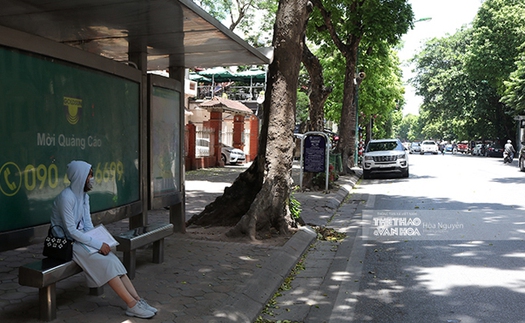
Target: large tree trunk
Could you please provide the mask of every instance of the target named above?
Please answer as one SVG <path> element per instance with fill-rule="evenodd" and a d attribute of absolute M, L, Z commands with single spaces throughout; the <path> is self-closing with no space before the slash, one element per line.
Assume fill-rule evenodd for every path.
<path fill-rule="evenodd" d="M 186 225 L 188 226 L 193 224 L 203 226 L 234 226 L 249 209 L 252 203 L 262 186 L 264 171 L 264 163 L 258 162 L 265 159 L 256 157 L 251 166 L 245 172 L 241 173 L 231 186 L 226 188 L 223 195 L 217 197 L 215 201 L 206 206 L 204 210 L 199 214 L 194 216 L 187 221 Z"/>
<path fill-rule="evenodd" d="M 349 174 L 354 164 L 354 155 L 356 152 L 356 119 L 355 90 L 356 88 L 355 83 L 356 61 L 357 50 L 358 42 L 353 46 L 349 46 L 349 50 L 343 54 L 346 59 L 346 65 L 344 81 L 343 98 L 340 123 L 340 139 L 338 150 L 341 154 L 343 165 L 343 173 Z"/>
<path fill-rule="evenodd" d="M 324 105 L 333 88 L 324 86 L 323 69 L 319 60 L 309 49 L 305 42 L 303 41 L 304 46 L 303 51 L 302 62 L 308 73 L 310 78 L 309 93 L 308 93 L 310 102 L 309 113 L 309 118 L 308 131 L 324 131 Z"/>
<path fill-rule="evenodd" d="M 306 40 L 303 40 L 303 49 L 302 62 L 309 74 L 310 82 L 308 90 L 308 94 L 310 103 L 309 108 L 309 120 L 307 126 L 307 131 L 324 131 L 324 105 L 333 88 L 324 86 L 323 68 L 319 60 L 310 50 L 306 44 Z M 308 188 L 312 189 L 313 185 L 312 181 L 315 173 L 308 172 L 303 175 L 303 188 Z"/>
<path fill-rule="evenodd" d="M 307 0 L 280 0 L 274 31 L 274 58 L 269 68 L 269 74 L 263 107 L 263 119 L 257 156 L 250 168 L 239 176 L 230 188 L 226 188 L 223 196 L 219 197 L 200 214 L 189 220 L 187 224 L 210 225 L 236 225 L 228 232 L 229 236 L 246 235 L 255 240 L 257 231 L 269 231 L 272 227 L 281 233 L 288 233 L 288 221 L 289 217 L 288 202 L 290 194 L 293 145 L 293 132 L 295 121 L 295 111 L 298 77 L 302 52 L 302 41 L 310 8 Z"/>
<path fill-rule="evenodd" d="M 288 205 L 292 181 L 291 175 L 294 143 L 293 132 L 295 121 L 296 94 L 303 46 L 302 42 L 306 28 L 308 14 L 311 9 L 307 0 L 280 0 L 274 28 L 274 58 L 269 68 L 269 75 L 264 106 L 264 112 L 268 117 L 268 129 L 266 153 L 266 173 L 262 188 L 248 211 L 234 228 L 229 231 L 229 236 L 248 235 L 251 239 L 255 239 L 257 231 L 267 231 L 273 227 L 281 234 L 288 233 L 290 219 Z"/>

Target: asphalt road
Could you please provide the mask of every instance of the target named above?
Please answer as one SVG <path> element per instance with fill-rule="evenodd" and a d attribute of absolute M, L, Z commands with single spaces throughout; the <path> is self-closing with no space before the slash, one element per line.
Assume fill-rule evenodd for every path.
<path fill-rule="evenodd" d="M 511 322 L 525 322 L 525 182 L 525 173 L 519 172 L 516 159 L 513 165 L 503 165 L 502 159 L 448 154 L 444 155 L 410 155 L 410 177 L 406 179 L 385 177 L 361 181 L 354 191 L 368 197 L 361 218 L 361 232 L 356 236 L 352 252 L 361 265 L 350 267 L 352 280 L 342 283 L 339 300 L 334 308 L 330 322 L 374 322 L 413 323 L 446 322 L 450 323 Z"/>

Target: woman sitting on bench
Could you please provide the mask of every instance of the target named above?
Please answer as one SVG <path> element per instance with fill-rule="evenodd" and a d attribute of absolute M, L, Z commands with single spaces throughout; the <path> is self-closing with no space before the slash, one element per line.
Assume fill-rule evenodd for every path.
<path fill-rule="evenodd" d="M 56 197 L 52 208 L 51 225 L 59 225 L 65 230 L 68 237 L 74 239 L 73 250 L 73 259 L 83 270 L 87 279 L 87 285 L 91 288 L 100 287 L 107 283 L 127 305 L 126 315 L 142 318 L 152 318 L 158 310 L 148 305 L 146 301 L 139 296 L 127 274 L 126 269 L 116 255 L 112 253 L 108 244 L 94 239 L 83 233 L 93 229 L 90 211 L 89 197 L 87 193 L 93 188 L 94 180 L 92 166 L 84 161 L 73 161 L 68 164 L 67 176 L 71 184 Z M 98 253 L 90 253 L 86 245 L 98 249 Z M 55 234 L 61 234 L 58 230 Z"/>

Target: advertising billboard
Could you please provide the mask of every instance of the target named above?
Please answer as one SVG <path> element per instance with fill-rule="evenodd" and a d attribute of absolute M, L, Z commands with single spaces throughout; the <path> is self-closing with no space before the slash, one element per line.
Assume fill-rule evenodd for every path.
<path fill-rule="evenodd" d="M 69 183 L 65 174 L 67 165 L 71 160 L 84 160 L 93 165 L 96 184 L 90 195 L 92 213 L 110 209 L 140 200 L 139 151 L 139 124 L 140 82 L 45 56 L 0 46 L 0 232 L 8 231 L 48 223 L 53 200 Z"/>

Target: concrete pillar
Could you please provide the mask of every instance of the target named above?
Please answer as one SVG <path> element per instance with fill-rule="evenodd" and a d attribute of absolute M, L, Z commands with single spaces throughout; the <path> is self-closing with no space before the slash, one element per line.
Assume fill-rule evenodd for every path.
<path fill-rule="evenodd" d="M 221 159 L 221 143 L 222 121 L 222 111 L 212 110 L 210 113 L 209 126 L 214 132 L 214 136 L 213 140 L 212 145 L 216 159 L 216 166 L 223 166 L 223 163 Z"/>
<path fill-rule="evenodd" d="M 249 120 L 250 124 L 250 150 L 248 154 L 249 158 L 250 159 L 246 161 L 253 161 L 257 155 L 258 147 L 259 124 L 259 122 L 258 118 L 254 115 L 252 115 Z"/>
<path fill-rule="evenodd" d="M 196 148 L 195 150 L 196 142 L 196 127 L 194 124 L 190 123 L 191 124 L 186 124 L 186 128 L 188 137 L 186 141 L 187 143 L 187 155 L 185 163 L 187 171 L 188 170 L 192 170 L 196 169 Z"/>
<path fill-rule="evenodd" d="M 233 130 L 233 147 L 244 151 L 244 128 L 245 116 L 243 115 L 234 115 Z"/>

